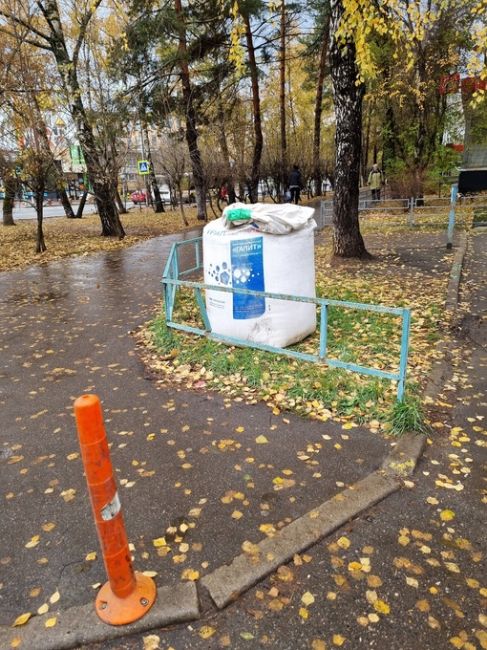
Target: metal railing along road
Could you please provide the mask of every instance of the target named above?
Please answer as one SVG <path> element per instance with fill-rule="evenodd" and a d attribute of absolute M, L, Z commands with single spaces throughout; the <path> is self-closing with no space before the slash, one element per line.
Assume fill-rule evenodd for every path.
<path fill-rule="evenodd" d="M 166 325 L 174 329 L 233 345 L 253 348 L 327 366 L 346 370 L 397 382 L 397 400 L 402 401 L 404 397 L 408 354 L 411 313 L 409 308 L 393 307 L 344 301 L 322 298 L 297 296 L 214 285 L 180 279 L 183 277 L 202 270 L 202 237 L 174 243 L 164 270 L 162 281 L 164 297 Z M 203 294 L 207 290 L 296 302 L 313 303 L 320 309 L 319 349 L 316 354 L 305 353 L 291 348 L 282 348 L 234 337 L 222 335 L 212 331 Z M 328 307 L 334 307 L 393 315 L 401 318 L 401 342 L 397 373 L 343 361 L 328 356 Z M 193 291 L 204 328 L 177 322 L 174 319 L 174 310 L 177 292 L 182 287 Z"/>
<path fill-rule="evenodd" d="M 467 224 L 470 218 L 473 218 L 474 225 L 481 225 L 487 221 L 487 194 L 461 196 L 455 183 L 451 188 L 451 194 L 449 198 L 424 198 L 412 197 L 408 199 L 389 199 L 377 201 L 367 198 L 360 198 L 358 208 L 360 218 L 374 215 L 382 215 L 384 219 L 383 224 L 391 223 L 402 217 L 410 227 L 440 223 L 444 219 L 447 229 L 447 245 L 450 246 L 454 227 L 460 221 Z M 333 211 L 333 200 L 321 201 L 319 213 L 315 217 L 319 229 L 332 225 Z"/>

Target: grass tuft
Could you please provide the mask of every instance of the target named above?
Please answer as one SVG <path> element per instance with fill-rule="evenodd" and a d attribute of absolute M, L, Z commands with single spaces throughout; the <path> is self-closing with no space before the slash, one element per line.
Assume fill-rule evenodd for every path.
<path fill-rule="evenodd" d="M 413 396 L 408 396 L 401 402 L 395 402 L 389 412 L 389 419 L 392 425 L 390 431 L 391 435 L 400 436 L 408 432 L 417 433 L 427 435 L 429 430 L 424 420 L 424 415 L 421 403 L 417 397 Z"/>

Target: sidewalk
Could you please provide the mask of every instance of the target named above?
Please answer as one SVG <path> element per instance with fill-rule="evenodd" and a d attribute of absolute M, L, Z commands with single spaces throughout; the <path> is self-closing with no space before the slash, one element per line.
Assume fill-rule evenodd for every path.
<path fill-rule="evenodd" d="M 64 262 L 0 276 L 3 301 L 0 305 L 2 352 L 0 400 L 4 425 L 0 441 L 1 484 L 5 513 L 0 522 L 1 552 L 0 624 L 9 625 L 21 612 L 35 612 L 59 592 L 60 598 L 51 609 L 62 610 L 94 600 L 94 585 L 105 580 L 101 558 L 87 560 L 98 547 L 85 490 L 72 415 L 72 399 L 84 392 L 95 391 L 102 397 L 129 537 L 133 543 L 136 569 L 157 571 L 156 581 L 160 586 L 179 582 L 185 569 L 197 570 L 201 577 L 238 554 L 244 541 L 255 542 L 312 509 L 379 467 L 390 448 L 390 443 L 360 428 L 349 431 L 334 423 L 319 424 L 284 414 L 272 416 L 264 406 L 244 406 L 215 395 L 166 389 L 145 379 L 128 332 L 149 317 L 158 300 L 160 277 L 171 238 L 161 238 L 124 251 Z M 312 548 L 302 566 L 292 567 L 292 580 L 278 580 L 279 590 L 289 602 L 271 605 L 253 590 L 217 617 L 218 636 L 230 635 L 232 647 L 256 647 L 258 638 L 267 633 L 271 647 L 308 647 L 325 620 L 347 622 L 340 609 L 343 589 L 352 617 L 355 587 L 365 592 L 366 571 L 353 566 L 351 576 L 346 565 L 356 559 L 354 547 L 374 546 L 374 553 L 361 551 L 384 582 L 399 590 L 390 576 L 398 569 L 387 559 L 379 572 L 379 547 L 385 539 L 398 555 L 405 549 L 396 545 L 396 526 L 416 528 L 416 524 L 397 521 L 397 509 L 403 518 L 406 504 L 417 509 L 424 481 L 391 497 L 351 524 L 350 548 L 334 547 L 331 557 L 323 542 Z M 208 642 L 191 630 L 165 631 L 161 647 L 208 647 Z M 410 262 L 437 272 L 445 251 L 424 247 L 419 259 Z M 316 604 L 309 607 L 307 620 L 299 614 L 301 591 L 312 591 Z M 423 532 L 439 517 L 429 504 L 423 508 Z M 103 644 L 103 648 L 142 647 L 136 639 Z M 451 462 L 442 446 L 433 445 L 434 461 Z M 352 649 L 356 622 L 352 620 L 342 633 Z M 387 627 L 397 597 L 387 595 L 391 613 L 378 612 Z M 153 540 L 165 536 L 170 552 L 153 545 Z M 463 498 L 462 492 L 443 490 L 447 497 Z M 100 283 L 101 271 L 109 273 L 109 282 Z M 407 253 L 394 243 L 395 254 Z M 247 614 L 256 608 L 266 616 Z M 194 624 L 196 631 L 208 622 Z"/>

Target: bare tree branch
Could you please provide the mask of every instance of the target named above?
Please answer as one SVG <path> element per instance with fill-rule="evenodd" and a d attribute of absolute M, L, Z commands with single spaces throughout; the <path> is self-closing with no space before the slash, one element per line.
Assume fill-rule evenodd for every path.
<path fill-rule="evenodd" d="M 51 37 L 35 27 L 20 17 L 0 9 L 0 16 L 2 16 L 8 20 L 27 29 L 41 38 L 51 45 L 52 45 L 52 41 Z M 52 48 L 45 45 L 39 45 L 35 42 L 36 46 L 40 47 L 44 49 L 50 49 Z M 12 34 L 5 30 L 5 28 L 0 26 L 0 31 L 8 34 L 12 37 Z"/>

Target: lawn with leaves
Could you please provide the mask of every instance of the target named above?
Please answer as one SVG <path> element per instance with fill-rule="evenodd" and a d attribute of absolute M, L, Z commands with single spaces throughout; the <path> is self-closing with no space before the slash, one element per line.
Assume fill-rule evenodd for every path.
<path fill-rule="evenodd" d="M 400 409 L 395 404 L 397 387 L 395 382 L 362 375 L 247 348 L 236 348 L 201 337 L 180 333 L 166 327 L 164 313 L 138 334 L 139 340 L 147 349 L 146 359 L 151 369 L 171 382 L 198 389 L 216 390 L 237 400 L 251 403 L 265 401 L 274 414 L 288 410 L 320 420 L 338 419 L 353 426 L 366 423 L 374 432 L 401 433 L 409 429 L 422 430 L 420 393 L 437 352 L 435 345 L 447 323 L 443 313 L 444 301 L 451 258 L 436 246 L 431 252 L 420 250 L 421 264 L 409 265 L 404 262 L 412 248 L 406 248 L 403 234 L 388 240 L 387 247 L 383 236 L 379 235 L 370 241 L 373 248 L 387 249 L 371 262 L 348 262 L 336 265 L 330 265 L 330 246 L 324 244 L 316 247 L 317 296 L 333 299 L 386 305 L 392 307 L 409 306 L 412 310 L 412 319 L 406 403 Z M 401 318 L 393 315 L 329 307 L 328 357 L 394 372 L 398 370 L 401 332 Z M 173 320 L 202 327 L 198 309 L 190 291 L 182 289 L 177 300 Z M 293 348 L 302 352 L 317 353 L 319 345 L 319 330 Z"/>
<path fill-rule="evenodd" d="M 0 227 L 0 248 L 2 252 L 0 259 L 0 271 L 23 268 L 36 264 L 42 264 L 67 257 L 85 255 L 101 251 L 116 250 L 159 235 L 169 234 L 186 229 L 179 211 L 170 210 L 158 215 L 150 209 L 134 209 L 125 215 L 120 215 L 127 236 L 122 240 L 110 237 L 101 237 L 100 218 L 96 215 L 88 215 L 80 219 L 69 219 L 65 217 L 54 217 L 45 219 L 43 227 L 47 249 L 44 253 L 38 254 L 35 251 L 37 220 L 18 220 L 15 226 Z M 196 208 L 186 208 L 186 214 L 191 228 L 202 225 L 196 220 Z"/>

